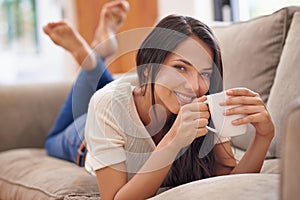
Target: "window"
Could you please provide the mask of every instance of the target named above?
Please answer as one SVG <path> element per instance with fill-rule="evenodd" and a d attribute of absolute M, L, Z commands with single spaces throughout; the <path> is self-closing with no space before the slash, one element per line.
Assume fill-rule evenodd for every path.
<path fill-rule="evenodd" d="M 239 9 L 238 4 L 239 6 L 239 1 L 237 0 L 214 0 L 214 20 L 217 21 L 239 21 Z"/>
<path fill-rule="evenodd" d="M 63 9 L 61 4 L 67 2 L 67 0 L 0 0 L 0 80 L 0 84 L 22 83 L 31 82 L 45 82 L 60 80 L 64 79 L 66 62 L 70 59 L 64 50 L 54 45 L 50 40 L 43 32 L 42 27 L 48 22 L 62 19 Z"/>
<path fill-rule="evenodd" d="M 217 21 L 244 21 L 256 17 L 263 15 L 270 14 L 275 11 L 287 6 L 296 5 L 300 6 L 300 0 L 274 0 L 270 1 L 254 0 L 214 0 L 214 20 Z"/>
<path fill-rule="evenodd" d="M 37 26 L 37 22 L 36 7 L 35 0 L 1 0 L 0 25 L 2 31 L 0 33 L 1 42 L 0 45 L 1 51 L 8 50 L 21 53 L 33 53 L 38 51 L 38 43 Z"/>
<path fill-rule="evenodd" d="M 281 8 L 288 6 L 297 5 L 295 6 L 300 6 L 300 0 L 274 0 L 270 1 L 252 0 L 239 0 L 240 12 L 240 20 L 246 20 L 259 16 L 263 15 L 270 14 Z"/>

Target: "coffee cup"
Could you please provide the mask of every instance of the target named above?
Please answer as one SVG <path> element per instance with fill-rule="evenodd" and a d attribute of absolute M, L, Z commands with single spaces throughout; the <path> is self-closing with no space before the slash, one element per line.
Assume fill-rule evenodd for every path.
<path fill-rule="evenodd" d="M 236 126 L 232 124 L 232 121 L 241 118 L 245 116 L 246 115 L 241 114 L 226 116 L 223 114 L 225 110 L 239 106 L 240 105 L 220 106 L 220 102 L 225 102 L 226 98 L 227 98 L 226 91 L 223 91 L 223 92 L 207 95 L 207 99 L 204 103 L 208 104 L 209 109 L 212 121 L 214 125 L 214 128 L 207 126 L 205 127 L 209 130 L 213 132 L 218 134 L 221 137 L 231 137 L 239 135 L 246 133 L 247 129 L 247 124 L 238 125 Z"/>

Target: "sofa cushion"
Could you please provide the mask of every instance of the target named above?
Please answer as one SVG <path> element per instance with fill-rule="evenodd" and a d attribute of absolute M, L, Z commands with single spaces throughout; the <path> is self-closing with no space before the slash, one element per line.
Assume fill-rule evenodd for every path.
<path fill-rule="evenodd" d="M 285 39 L 287 22 L 287 9 L 282 9 L 270 15 L 261 17 L 245 22 L 236 23 L 229 26 L 221 27 L 215 27 L 214 31 L 220 43 L 223 60 L 224 74 L 224 85 L 225 89 L 236 87 L 247 87 L 255 91 L 260 93 L 264 101 L 267 102 L 269 92 L 272 86 L 273 82 Z"/>
<path fill-rule="evenodd" d="M 15 150 L 11 150 L 0 153 L 0 161 L 1 165 L 0 176 L 0 199 L 10 200 L 27 199 L 35 200 L 46 199 L 90 199 L 88 200 L 100 199 L 99 196 L 97 184 L 95 177 L 86 172 L 86 170 L 72 163 L 47 156 L 44 149 L 19 149 Z"/>
<path fill-rule="evenodd" d="M 284 120 L 283 116 L 289 104 L 295 99 L 300 96 L 300 65 L 299 67 L 300 59 L 299 47 L 300 45 L 300 12 L 294 14 L 292 22 L 286 41 L 279 64 L 276 75 L 275 79 L 274 84 L 271 90 L 269 100 L 267 106 L 271 114 L 273 120 L 275 124 L 275 137 L 273 140 L 269 151 L 273 156 L 278 157 L 280 156 L 280 147 L 281 135 L 280 133 L 282 129 L 284 124 Z"/>
<path fill-rule="evenodd" d="M 260 173 L 267 174 L 280 174 L 281 170 L 281 159 L 277 158 L 273 159 L 268 159 L 264 160 L 263 166 L 262 167 Z"/>
<path fill-rule="evenodd" d="M 195 181 L 190 183 L 179 186 L 164 192 L 154 197 L 149 199 L 150 200 L 182 199 L 213 200 L 220 200 L 218 199 L 227 200 L 237 199 L 241 200 L 264 199 L 270 199 L 274 200 L 279 199 L 278 195 L 279 187 L 279 174 L 241 174 L 237 175 L 230 175 L 222 176 Z"/>
<path fill-rule="evenodd" d="M 214 27 L 214 30 L 220 43 L 223 58 L 224 70 L 224 88 L 226 89 L 234 87 L 246 87 L 258 92 L 266 104 L 268 100 L 270 91 L 273 84 L 277 68 L 281 55 L 292 16 L 295 11 L 299 10 L 299 7 L 287 7 L 289 8 L 284 8 L 270 15 L 260 17 L 244 22 L 236 23 L 232 25 L 223 27 Z M 252 125 L 249 124 L 247 134 L 231 138 L 234 145 L 244 150 L 247 148 L 255 131 Z"/>
<path fill-rule="evenodd" d="M 0 151 L 16 148 L 35 147 L 44 147 L 44 141 L 49 130 L 54 123 L 54 121 L 69 91 L 72 84 L 69 80 L 65 82 L 51 83 L 34 83 L 18 85 L 1 85 L 0 90 L 0 107 L 1 111 L 0 120 L 0 139 L 1 137 Z"/>

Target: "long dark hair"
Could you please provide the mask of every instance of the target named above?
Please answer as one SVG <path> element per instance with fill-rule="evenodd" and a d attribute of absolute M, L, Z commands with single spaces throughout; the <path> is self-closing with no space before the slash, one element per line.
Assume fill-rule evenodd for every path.
<path fill-rule="evenodd" d="M 215 93 L 223 90 L 222 77 L 223 72 L 220 49 L 217 41 L 210 28 L 203 23 L 191 17 L 173 15 L 169 15 L 160 21 L 144 41 L 138 51 L 136 60 L 137 64 L 137 71 L 139 79 L 139 83 L 145 95 L 149 81 L 150 81 L 151 85 L 152 104 L 155 105 L 154 90 L 154 86 L 156 77 L 160 69 L 162 64 L 170 52 L 174 51 L 177 46 L 192 35 L 196 36 L 209 46 L 213 53 L 213 61 L 212 65 L 213 69 L 208 93 Z M 215 157 L 213 153 L 214 137 L 213 133 L 209 133 L 193 141 L 188 147 L 184 149 L 178 154 L 177 158 L 173 163 L 171 168 L 164 182 L 164 186 L 175 186 L 196 180 L 213 176 L 215 174 L 213 165 L 215 161 Z M 163 134 L 166 134 L 172 126 L 177 116 L 177 115 L 171 113 L 163 129 Z"/>

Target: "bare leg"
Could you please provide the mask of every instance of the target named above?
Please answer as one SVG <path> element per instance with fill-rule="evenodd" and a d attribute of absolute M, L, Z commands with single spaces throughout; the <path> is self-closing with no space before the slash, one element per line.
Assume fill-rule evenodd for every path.
<path fill-rule="evenodd" d="M 101 12 L 98 26 L 94 35 L 94 38 L 91 44 L 91 47 L 96 50 L 95 51 L 97 54 L 103 58 L 105 58 L 113 54 L 117 49 L 117 42 L 115 36 L 116 33 L 122 25 L 126 18 L 127 14 L 129 10 L 129 3 L 125 0 L 117 0 L 105 4 L 102 9 Z"/>
<path fill-rule="evenodd" d="M 120 0 L 106 3 L 101 11 L 101 14 L 99 24 L 95 33 L 93 41 L 91 45 L 95 50 L 96 54 L 104 59 L 112 54 L 116 51 L 117 47 L 117 42 L 115 36 L 115 34 L 123 23 L 129 10 L 129 5 L 127 1 L 123 0 Z M 60 46 L 70 52 L 81 67 L 86 70 L 90 70 L 95 68 L 96 64 L 96 59 L 92 49 L 82 37 L 67 21 L 63 21 L 49 23 L 43 27 L 44 31 L 56 45 Z"/>
<path fill-rule="evenodd" d="M 81 36 L 68 22 L 64 21 L 58 21 L 60 22 L 55 22 L 49 23 L 45 26 L 43 28 L 44 31 L 56 45 L 63 47 L 66 50 L 70 52 L 81 67 L 86 70 L 89 70 L 94 68 L 96 64 L 96 59 L 93 55 L 92 50 L 87 43 Z"/>

